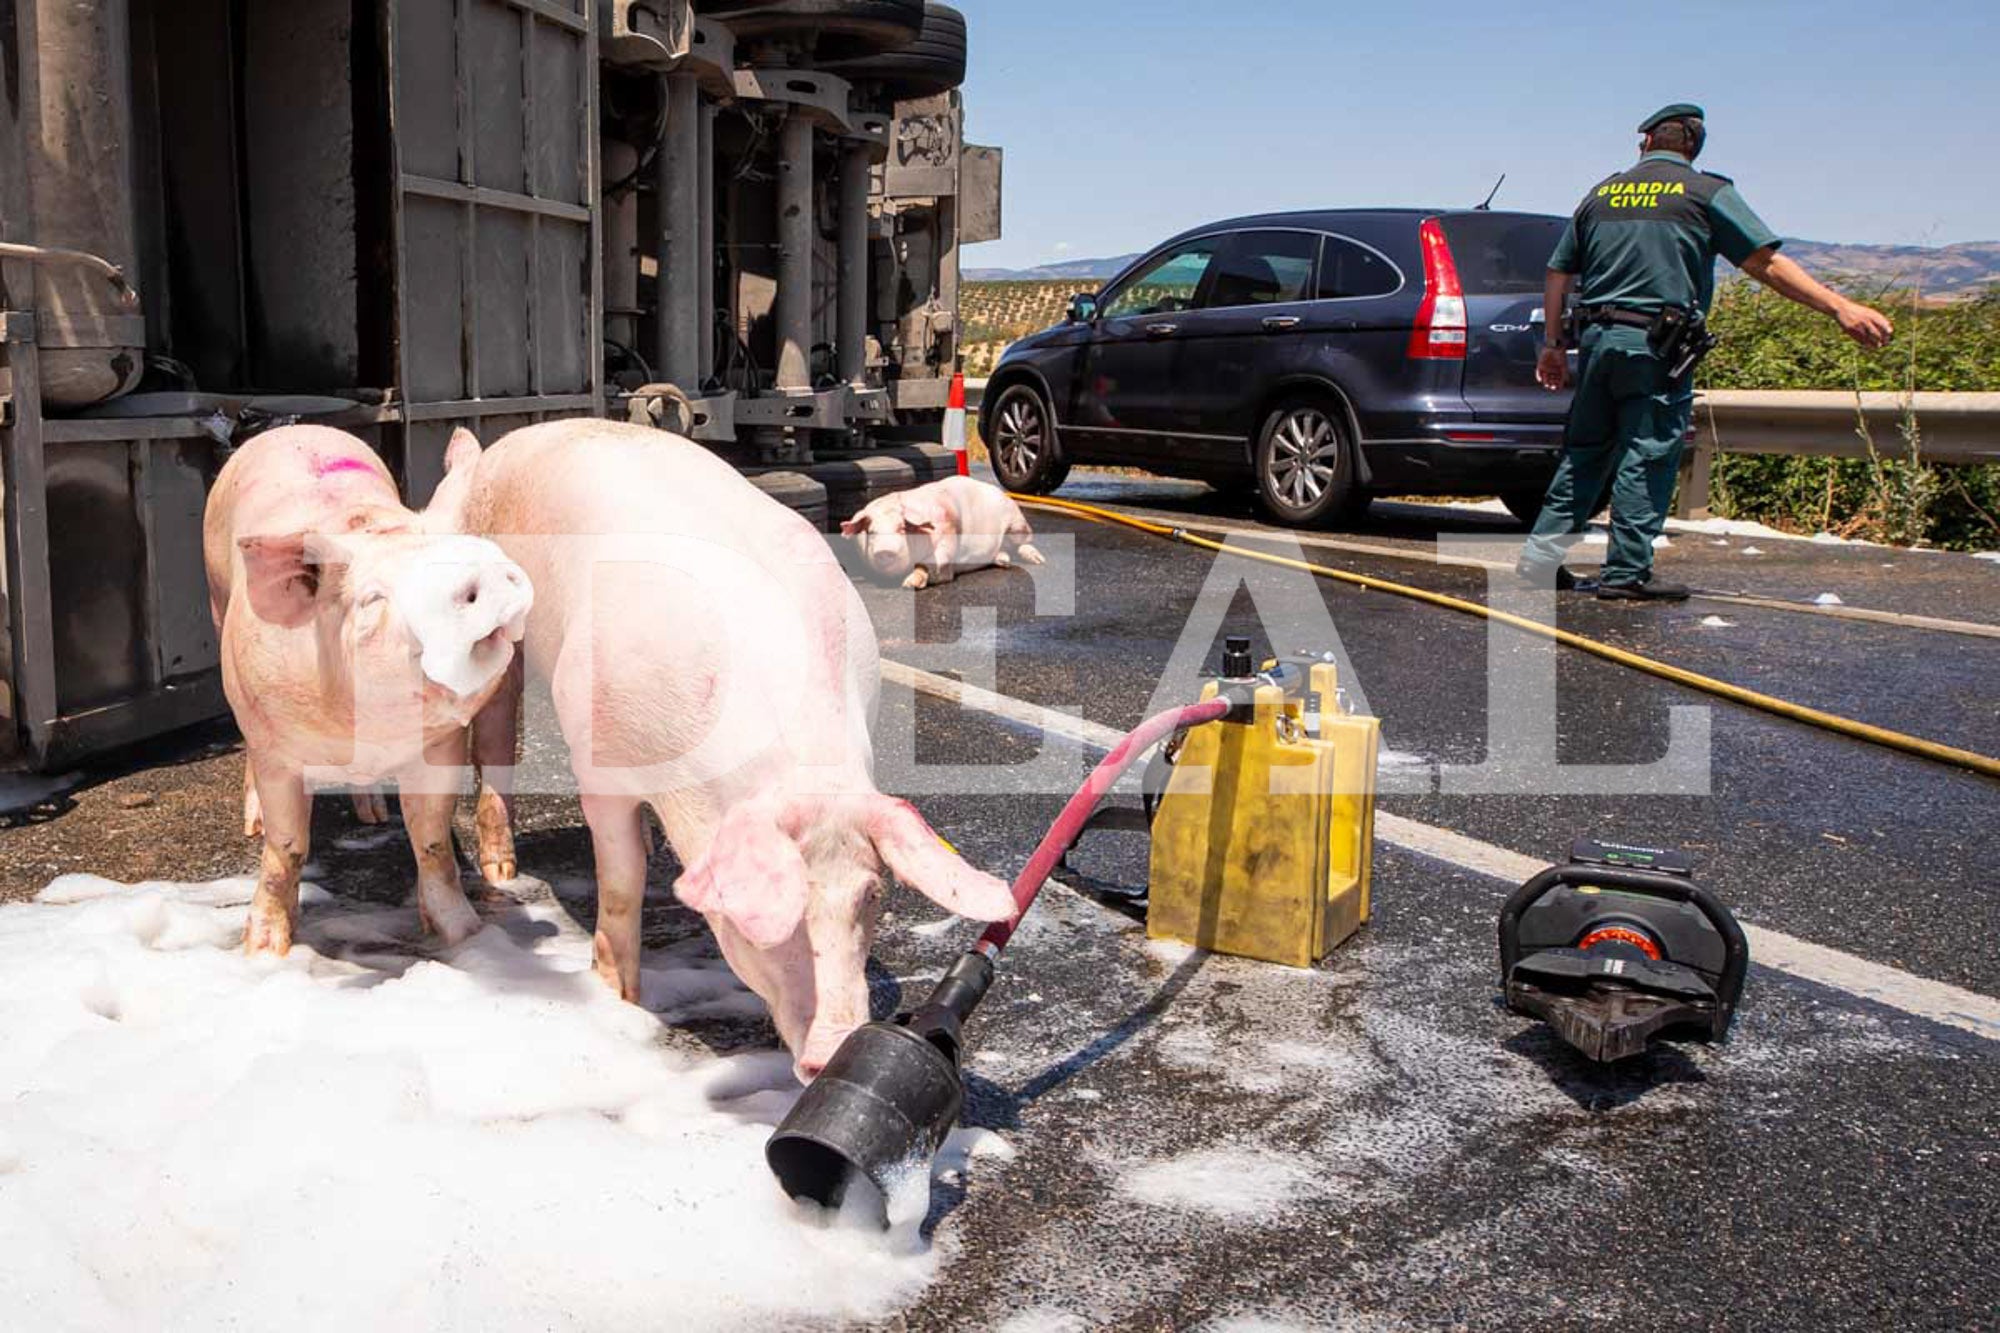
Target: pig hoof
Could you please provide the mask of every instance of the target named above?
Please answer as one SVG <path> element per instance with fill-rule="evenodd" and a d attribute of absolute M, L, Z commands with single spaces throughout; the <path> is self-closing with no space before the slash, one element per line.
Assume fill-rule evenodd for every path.
<path fill-rule="evenodd" d="M 272 917 L 253 914 L 249 920 L 245 935 L 244 950 L 247 956 L 254 957 L 265 956 L 282 957 L 287 955 L 292 943 L 292 923 L 284 917 Z"/>
<path fill-rule="evenodd" d="M 928 586 L 929 578 L 927 571 L 920 565 L 908 575 L 903 582 L 902 586 L 909 589 L 918 590 Z"/>
<path fill-rule="evenodd" d="M 463 942 L 479 930 L 482 923 L 476 911 L 461 893 L 454 898 L 431 903 L 419 902 L 420 918 L 426 931 L 437 936 L 445 948 L 453 947 Z"/>
<path fill-rule="evenodd" d="M 995 567 L 1004 569 L 1010 567 L 1012 563 L 1012 559 L 1005 551 L 1000 552 L 996 552 L 993 559 L 993 563 Z"/>
<path fill-rule="evenodd" d="M 616 968 L 600 963 L 593 968 L 597 975 L 622 1001 L 636 1005 L 640 1003 L 640 992 L 636 980 L 628 984 L 619 976 Z"/>
<path fill-rule="evenodd" d="M 491 860 L 482 860 L 481 865 L 482 874 L 488 884 L 496 887 L 504 885 L 518 877 L 518 868 L 515 859 L 511 855 Z"/>
<path fill-rule="evenodd" d="M 1045 563 L 1045 558 L 1032 544 L 1022 544 L 1017 550 L 1017 554 L 1024 564 L 1039 565 Z"/>
<path fill-rule="evenodd" d="M 352 795 L 352 802 L 356 818 L 363 824 L 381 824 L 387 822 L 389 816 L 385 797 L 378 788 L 356 789 Z"/>

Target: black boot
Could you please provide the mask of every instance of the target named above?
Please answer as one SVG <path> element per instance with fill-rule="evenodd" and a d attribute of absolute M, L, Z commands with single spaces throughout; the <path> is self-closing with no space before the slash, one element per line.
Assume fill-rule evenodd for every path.
<path fill-rule="evenodd" d="M 1601 600 L 1665 601 L 1685 601 L 1692 593 L 1686 585 L 1660 582 L 1649 579 L 1640 583 L 1620 583 L 1604 582 L 1597 587 L 1596 596 Z"/>
<path fill-rule="evenodd" d="M 1558 565 L 1554 569 L 1554 586 L 1558 593 L 1577 590 L 1581 583 L 1566 566 Z M 1517 563 L 1515 573 L 1522 581 L 1535 586 L 1546 586 L 1545 567 L 1538 568 L 1522 563 Z"/>

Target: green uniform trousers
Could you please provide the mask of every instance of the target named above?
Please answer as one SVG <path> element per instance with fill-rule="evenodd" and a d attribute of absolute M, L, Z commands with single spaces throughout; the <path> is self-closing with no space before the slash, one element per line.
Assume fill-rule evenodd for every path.
<path fill-rule="evenodd" d="M 1670 506 L 1692 409 L 1692 375 L 1670 382 L 1665 364 L 1647 348 L 1643 330 L 1618 326 L 1592 326 L 1581 338 L 1578 375 L 1558 467 L 1521 559 L 1524 569 L 1544 569 L 1560 563 L 1566 550 L 1609 496 L 1612 517 L 1609 550 L 1600 576 L 1605 583 L 1636 584 L 1650 579 L 1654 540 L 1662 531 Z"/>

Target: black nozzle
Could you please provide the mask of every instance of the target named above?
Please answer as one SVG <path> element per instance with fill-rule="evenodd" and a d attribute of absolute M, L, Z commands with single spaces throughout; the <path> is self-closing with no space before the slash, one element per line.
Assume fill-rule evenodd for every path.
<path fill-rule="evenodd" d="M 887 1198 L 905 1171 L 924 1170 L 955 1124 L 964 1100 L 958 1064 L 961 1023 L 990 988 L 994 965 L 981 953 L 966 953 L 948 970 L 921 1008 L 894 1021 L 871 1023 L 850 1034 L 767 1142 L 766 1160 L 788 1195 L 830 1207 L 862 1203 L 862 1196 L 849 1194 L 858 1180 L 873 1185 L 868 1199 L 878 1225 L 887 1227 Z"/>
<path fill-rule="evenodd" d="M 1244 678 L 1254 675 L 1254 663 L 1250 652 L 1251 640 L 1246 636 L 1225 636 L 1221 668 L 1221 675 L 1226 678 Z"/>

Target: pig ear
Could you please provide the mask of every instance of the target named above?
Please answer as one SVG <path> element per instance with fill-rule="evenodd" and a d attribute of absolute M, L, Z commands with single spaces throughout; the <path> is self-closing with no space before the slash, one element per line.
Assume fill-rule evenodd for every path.
<path fill-rule="evenodd" d="M 997 921 L 1012 917 L 1017 912 L 1011 890 L 997 878 L 975 869 L 947 847 L 917 811 L 906 802 L 883 796 L 872 801 L 866 820 L 866 833 L 881 858 L 902 882 L 957 915 L 980 921 Z"/>
<path fill-rule="evenodd" d="M 705 855 L 683 872 L 674 891 L 687 906 L 704 913 L 722 913 L 759 948 L 775 948 L 791 937 L 803 919 L 809 896 L 808 869 L 796 844 L 778 824 L 775 809 L 760 801 L 741 804 L 725 817 Z"/>
<path fill-rule="evenodd" d="M 258 618 L 284 628 L 295 628 L 312 618 L 318 596 L 339 586 L 339 567 L 332 562 L 333 549 L 319 536 L 302 532 L 273 536 L 249 536 L 238 540 L 244 563 L 246 592 L 253 612 Z"/>
<path fill-rule="evenodd" d="M 852 536 L 869 530 L 871 526 L 871 515 L 865 510 L 842 522 L 840 530 L 843 535 Z"/>
<path fill-rule="evenodd" d="M 464 427 L 455 427 L 450 437 L 444 459 L 447 473 L 476 461 L 482 451 L 482 447 L 474 434 Z"/>
<path fill-rule="evenodd" d="M 942 516 L 938 505 L 927 498 L 913 493 L 903 495 L 901 507 L 901 526 L 903 531 L 934 531 Z"/>

